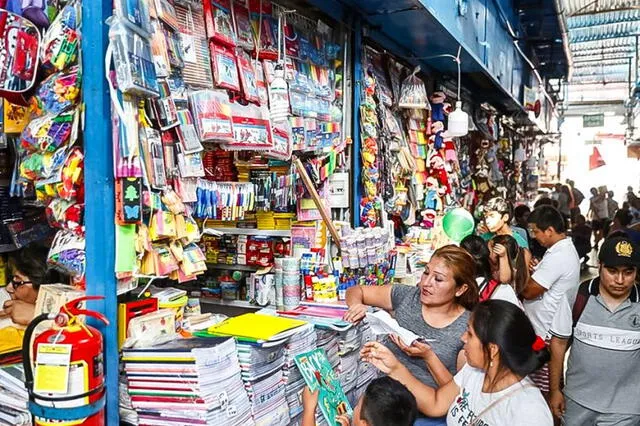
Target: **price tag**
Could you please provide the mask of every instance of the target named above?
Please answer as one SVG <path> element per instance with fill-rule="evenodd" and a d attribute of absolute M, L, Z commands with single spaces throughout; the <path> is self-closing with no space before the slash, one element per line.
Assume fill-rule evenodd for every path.
<path fill-rule="evenodd" d="M 39 393 L 64 394 L 68 392 L 71 351 L 72 346 L 69 344 L 49 344 L 39 343 L 37 349 L 36 358 L 34 392 Z"/>

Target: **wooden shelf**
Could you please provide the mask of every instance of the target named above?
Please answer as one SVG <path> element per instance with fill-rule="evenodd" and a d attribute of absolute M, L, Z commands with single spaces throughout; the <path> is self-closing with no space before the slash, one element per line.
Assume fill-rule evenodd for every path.
<path fill-rule="evenodd" d="M 234 300 L 229 300 L 206 298 L 202 298 L 201 296 L 200 301 L 201 304 L 206 304 L 223 306 L 234 307 L 238 308 L 259 310 L 263 308 L 263 307 L 256 305 L 252 304 L 248 301 Z"/>
<path fill-rule="evenodd" d="M 249 265 L 238 265 L 219 263 L 208 263 L 207 261 L 207 266 L 213 268 L 211 269 L 232 270 L 251 272 L 254 272 L 261 268 L 261 267 Z"/>

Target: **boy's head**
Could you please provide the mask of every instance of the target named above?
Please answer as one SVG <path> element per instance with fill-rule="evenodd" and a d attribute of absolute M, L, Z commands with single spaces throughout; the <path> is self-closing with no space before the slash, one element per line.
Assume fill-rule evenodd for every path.
<path fill-rule="evenodd" d="M 370 383 L 359 403 L 354 414 L 354 426 L 412 426 L 416 419 L 418 414 L 417 403 L 415 398 L 404 385 L 397 381 L 386 376 L 374 380 Z"/>
<path fill-rule="evenodd" d="M 566 231 L 565 221 L 561 213 L 555 207 L 544 205 L 535 209 L 530 215 L 528 219 L 529 227 L 533 237 L 544 247 L 548 248 L 552 246 L 559 240 L 563 238 Z"/>

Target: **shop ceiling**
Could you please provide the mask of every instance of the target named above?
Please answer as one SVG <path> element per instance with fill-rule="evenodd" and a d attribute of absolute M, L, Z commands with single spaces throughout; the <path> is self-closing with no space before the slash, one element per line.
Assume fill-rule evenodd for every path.
<path fill-rule="evenodd" d="M 440 0 L 436 2 L 424 0 L 309 0 L 310 3 L 343 22 L 355 13 L 363 18 L 368 36 L 396 55 L 403 56 L 410 62 L 423 64 L 427 68 L 452 76 L 456 76 L 457 70 L 455 62 L 449 58 L 432 58 L 443 54 L 456 55 L 458 46 L 462 46 L 461 63 L 463 85 L 473 93 L 475 103 L 488 102 L 506 113 L 522 113 L 523 85 L 536 86 L 531 77 L 531 69 L 514 47 L 514 39 L 508 30 L 511 26 L 520 34 L 519 18 L 513 6 L 514 0 Z M 549 13 L 553 17 L 545 20 L 545 31 L 550 31 L 556 39 L 562 40 L 557 17 L 553 8 L 553 0 L 543 0 L 550 6 Z M 566 56 L 557 51 L 556 72 L 562 74 L 562 66 L 566 70 Z M 526 40 L 521 41 L 524 52 L 531 52 L 525 47 Z"/>
<path fill-rule="evenodd" d="M 638 43 L 640 36 L 640 0 L 561 0 L 562 11 L 566 20 L 567 34 L 573 62 L 573 70 L 571 80 L 572 85 L 627 83 L 631 88 L 638 80 Z"/>

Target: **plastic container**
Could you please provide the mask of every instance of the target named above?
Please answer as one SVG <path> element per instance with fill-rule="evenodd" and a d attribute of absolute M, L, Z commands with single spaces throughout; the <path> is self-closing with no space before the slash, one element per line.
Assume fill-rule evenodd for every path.
<path fill-rule="evenodd" d="M 175 322 L 176 332 L 180 332 L 182 329 L 183 320 L 184 316 L 184 311 L 189 299 L 187 295 L 186 295 L 174 301 L 161 303 L 158 304 L 159 309 L 170 309 L 174 310 L 175 314 Z"/>

